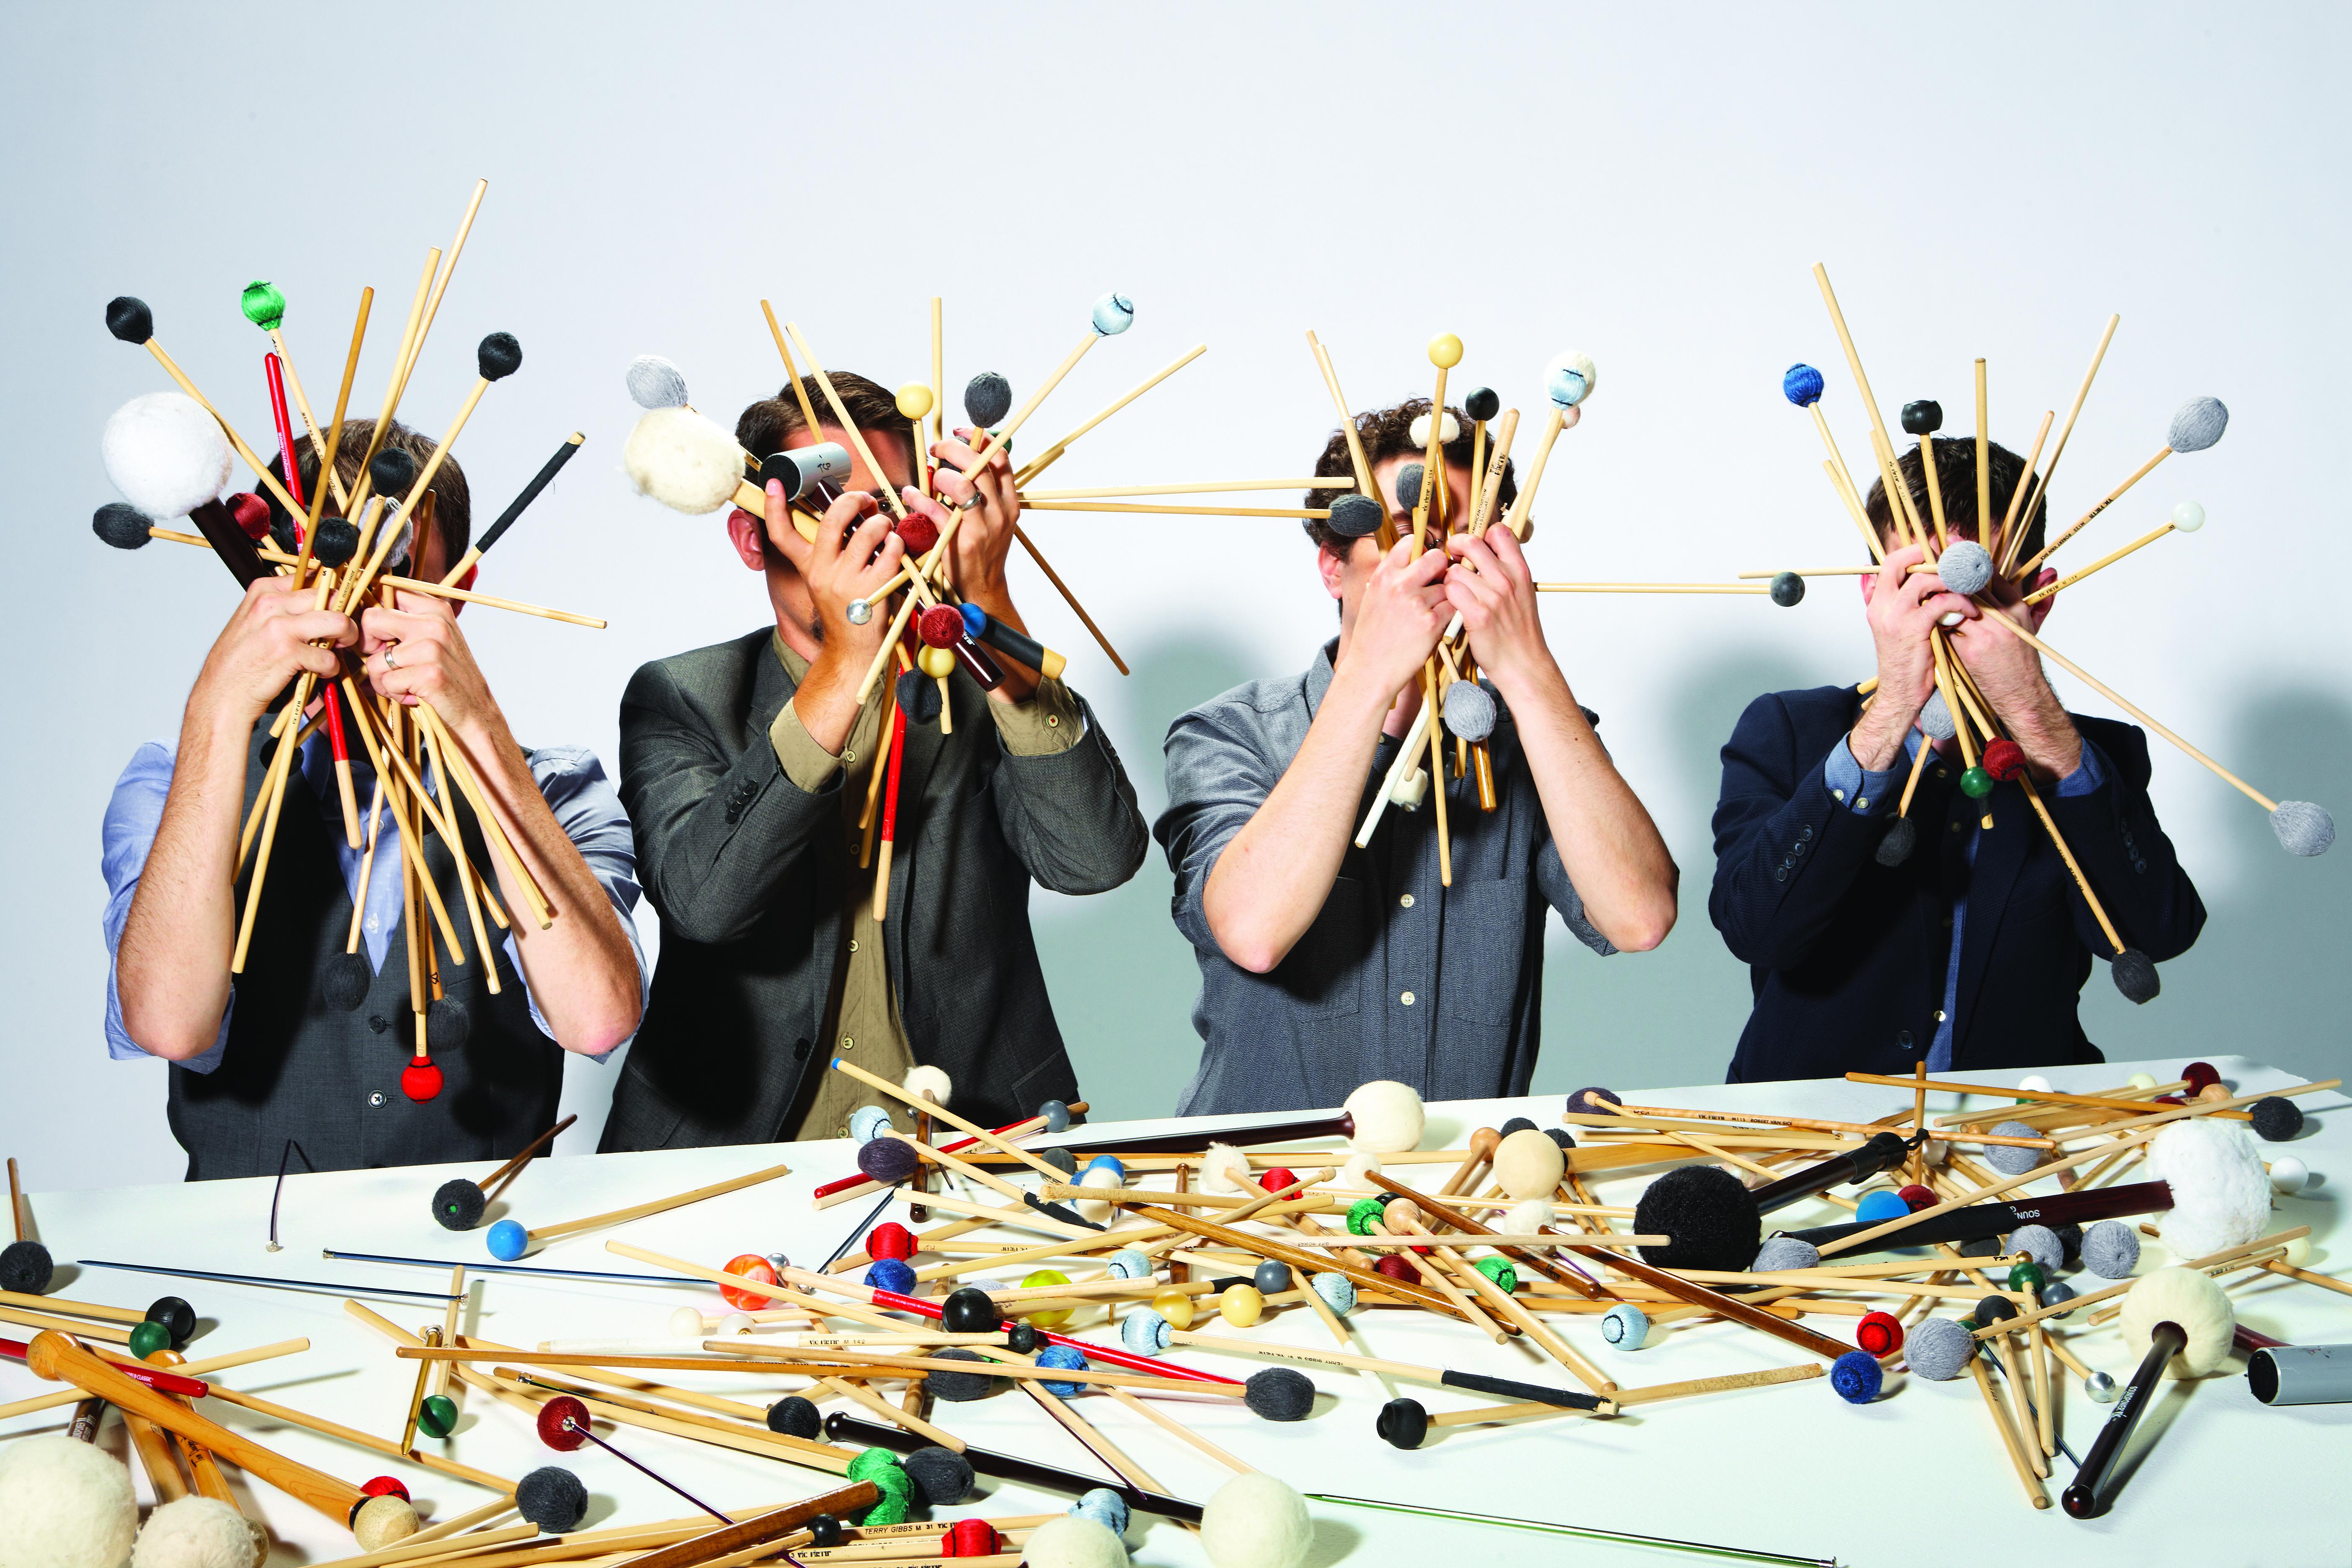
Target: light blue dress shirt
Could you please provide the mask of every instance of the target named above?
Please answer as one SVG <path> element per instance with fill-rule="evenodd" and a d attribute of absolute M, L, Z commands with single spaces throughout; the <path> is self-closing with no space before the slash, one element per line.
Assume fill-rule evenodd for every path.
<path fill-rule="evenodd" d="M 1851 751 L 1850 737 L 1840 739 L 1824 763 L 1824 778 L 1833 795 L 1857 815 L 1870 816 L 1892 813 L 1923 739 L 1916 729 L 1906 734 L 1903 762 L 1896 767 L 1874 773 L 1864 770 Z M 1949 1072 L 1956 1033 L 1957 997 L 1968 904 L 1964 894 L 1952 900 L 1948 964 L 1938 1024 L 1926 1061 L 1930 1074 Z M 2053 793 L 2062 798 L 2089 795 L 2105 784 L 2105 764 L 2096 747 L 2084 739 L 2077 768 L 2056 784 Z M 1972 817 L 1962 847 L 1967 864 L 1972 868 L 1981 831 Z"/>
<path fill-rule="evenodd" d="M 550 747 L 525 752 L 533 777 L 552 813 L 608 897 L 630 942 L 639 974 L 641 1014 L 652 977 L 632 915 L 642 891 L 635 879 L 634 837 L 627 816 L 596 755 L 584 747 Z M 109 952 L 105 1032 L 109 1056 L 117 1060 L 152 1060 L 125 1030 L 117 984 L 116 961 L 121 937 L 160 823 L 175 766 L 175 748 L 165 742 L 151 742 L 140 747 L 117 781 L 104 816 L 101 866 L 110 894 L 101 926 Z M 377 851 L 364 896 L 361 935 L 372 971 L 380 971 L 401 917 L 402 860 L 396 818 L 386 809 L 377 824 Z M 299 764 L 339 858 L 347 890 L 358 904 L 364 849 L 352 849 L 345 837 L 333 761 L 322 733 L 304 743 Z M 178 1064 L 191 1071 L 208 1074 L 221 1064 L 236 1000 L 233 986 L 215 1043 L 205 1052 Z M 523 978 L 533 1024 L 552 1038 L 509 931 L 501 944 L 516 973 Z M 374 774 L 364 754 L 351 761 L 364 827 Z"/>

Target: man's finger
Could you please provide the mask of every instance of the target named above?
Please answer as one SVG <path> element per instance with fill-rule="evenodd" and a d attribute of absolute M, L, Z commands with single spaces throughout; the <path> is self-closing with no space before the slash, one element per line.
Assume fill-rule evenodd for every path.
<path fill-rule="evenodd" d="M 765 531 L 768 541 L 782 552 L 789 562 L 805 575 L 818 551 L 824 548 L 828 537 L 837 537 L 839 529 L 818 529 L 815 542 L 803 539 L 791 519 L 790 503 L 785 498 L 782 481 L 771 479 L 765 487 Z M 832 508 L 825 516 L 832 519 Z"/>

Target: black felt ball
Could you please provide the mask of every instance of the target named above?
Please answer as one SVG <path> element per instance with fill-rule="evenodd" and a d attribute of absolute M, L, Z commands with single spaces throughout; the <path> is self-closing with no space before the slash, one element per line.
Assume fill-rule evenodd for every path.
<path fill-rule="evenodd" d="M 994 1381 L 983 1373 L 948 1372 L 934 1369 L 925 1375 L 929 1393 L 937 1399 L 952 1403 L 971 1402 L 985 1397 L 992 1390 Z M 939 1350 L 931 1359 L 982 1363 L 983 1359 L 974 1352 L 959 1347 Z"/>
<path fill-rule="evenodd" d="M 53 1259 L 45 1246 L 36 1241 L 24 1240 L 11 1243 L 0 1251 L 0 1288 L 17 1294 L 37 1295 L 45 1293 L 50 1285 L 54 1272 Z"/>
<path fill-rule="evenodd" d="M 470 1015 L 465 1004 L 446 996 L 433 1000 L 428 1005 L 426 1018 L 427 1049 L 431 1052 L 454 1052 L 463 1049 L 470 1035 Z"/>
<path fill-rule="evenodd" d="M 1566 1128 L 1554 1127 L 1544 1130 L 1546 1136 L 1563 1151 L 1570 1150 L 1576 1146 L 1573 1137 Z"/>
<path fill-rule="evenodd" d="M 2249 1109 L 2252 1124 L 2258 1136 L 2268 1142 L 2281 1142 L 2292 1139 L 2302 1130 L 2305 1121 L 2304 1113 L 2291 1100 L 2274 1096 L 2257 1100 Z"/>
<path fill-rule="evenodd" d="M 1408 1450 L 1417 1448 L 1425 1437 L 1428 1430 L 1428 1412 L 1420 1403 L 1408 1397 L 1400 1397 L 1384 1404 L 1375 1419 L 1378 1436 L 1394 1447 Z"/>
<path fill-rule="evenodd" d="M 1611 1104 L 1622 1104 L 1622 1097 L 1611 1089 L 1596 1086 L 1580 1089 L 1571 1093 L 1567 1100 L 1566 1108 L 1569 1112 L 1581 1114 L 1607 1114 L 1597 1102 L 1604 1100 Z"/>
<path fill-rule="evenodd" d="M 895 686 L 895 700 L 911 724 L 929 724 L 938 721 L 941 710 L 941 698 L 936 679 L 925 675 L 919 670 L 908 670 L 899 676 Z"/>
<path fill-rule="evenodd" d="M 914 1486 L 919 1502 L 934 1508 L 958 1505 L 969 1495 L 975 1479 L 975 1469 L 963 1457 L 943 1447 L 930 1446 L 913 1450 L 903 1458 L 900 1464 Z"/>
<path fill-rule="evenodd" d="M 144 301 L 135 297 L 122 296 L 110 300 L 105 310 L 106 325 L 112 335 L 124 342 L 142 345 L 154 336 L 152 311 Z"/>
<path fill-rule="evenodd" d="M 354 1011 L 362 1005 L 373 983 L 373 975 L 364 955 L 353 952 L 332 955 L 320 971 L 321 997 L 329 1007 L 340 1011 Z"/>
<path fill-rule="evenodd" d="M 516 1507 L 525 1519 L 543 1531 L 555 1535 L 575 1530 L 585 1515 L 589 1499 L 584 1485 L 575 1474 L 561 1467 L 548 1466 L 529 1472 L 518 1484 L 514 1496 Z"/>
<path fill-rule="evenodd" d="M 1499 1130 L 1501 1136 L 1507 1137 L 1520 1131 L 1535 1129 L 1536 1123 L 1527 1117 L 1514 1117 L 1506 1121 Z"/>
<path fill-rule="evenodd" d="M 1998 1295 L 1987 1295 L 1977 1303 L 1971 1314 L 1978 1327 L 1988 1327 L 2017 1316 L 2018 1310 L 2014 1304 L 2005 1297 Z"/>
<path fill-rule="evenodd" d="M 1483 386 L 1471 391 L 1464 400 L 1464 411 L 1474 420 L 1483 421 L 1494 418 L 1500 409 L 1500 396 L 1491 388 Z"/>
<path fill-rule="evenodd" d="M 1791 571 L 1781 571 L 1769 581 L 1769 595 L 1777 605 L 1783 607 L 1792 607 L 1802 601 L 1808 588 L 1804 577 Z"/>
<path fill-rule="evenodd" d="M 1039 1333 L 1034 1324 L 1024 1319 L 1013 1322 L 1007 1331 L 1007 1346 L 1014 1352 L 1026 1355 L 1034 1353 L 1040 1342 Z"/>
<path fill-rule="evenodd" d="M 116 549 L 131 550 L 142 548 L 151 542 L 150 521 L 146 515 L 126 502 L 117 501 L 100 506 L 94 514 L 92 523 L 93 532 L 100 541 Z"/>
<path fill-rule="evenodd" d="M 1716 1165 L 1692 1165 L 1675 1168 L 1650 1184 L 1636 1205 L 1635 1229 L 1642 1234 L 1664 1234 L 1673 1238 L 1665 1247 L 1643 1247 L 1640 1250 L 1644 1260 L 1659 1268 L 1743 1270 L 1756 1256 L 1761 1241 L 1761 1220 L 1754 1198 L 1738 1179 Z"/>
<path fill-rule="evenodd" d="M 358 542 L 357 526 L 343 517 L 321 518 L 312 541 L 313 557 L 323 565 L 340 567 L 349 563 L 356 552 Z"/>
<path fill-rule="evenodd" d="M 415 458 L 406 451 L 396 447 L 385 447 L 378 450 L 369 463 L 370 484 L 375 494 L 397 500 L 404 499 L 417 477 L 418 466 Z"/>
<path fill-rule="evenodd" d="M 444 1228 L 452 1231 L 468 1231 L 480 1222 L 486 1208 L 487 1198 L 483 1189 L 468 1178 L 454 1178 L 440 1186 L 434 1194 L 432 1205 L 433 1218 Z"/>
<path fill-rule="evenodd" d="M 2160 994 L 2160 981 L 2155 963 L 2144 952 L 2127 947 L 2124 952 L 2116 955 L 2111 963 L 2112 977 L 2118 991 L 2127 999 L 2137 1005 L 2144 1005 Z"/>
<path fill-rule="evenodd" d="M 1264 1420 L 1281 1422 L 1303 1421 L 1311 1412 L 1317 1390 L 1310 1379 L 1292 1367 L 1266 1367 L 1253 1374 L 1244 1384 L 1244 1402 L 1249 1409 Z"/>
<path fill-rule="evenodd" d="M 1066 1176 L 1075 1176 L 1077 1168 L 1076 1156 L 1068 1150 L 1061 1148 L 1052 1148 L 1044 1152 L 1043 1158 L 1047 1164 L 1051 1165 Z"/>
<path fill-rule="evenodd" d="M 860 1171 L 870 1179 L 887 1185 L 896 1185 L 911 1178 L 919 1163 L 919 1158 L 911 1144 L 895 1139 L 877 1137 L 860 1146 L 856 1159 Z"/>
<path fill-rule="evenodd" d="M 793 1394 L 779 1399 L 768 1407 L 765 1419 L 770 1430 L 778 1434 L 810 1440 L 819 1440 L 822 1431 L 822 1421 L 815 1404 L 802 1395 Z"/>
<path fill-rule="evenodd" d="M 1881 839 L 1874 853 L 1874 859 L 1882 866 L 1891 868 L 1904 864 L 1915 848 L 1917 836 L 1915 823 L 1907 816 L 1895 818 Z"/>
<path fill-rule="evenodd" d="M 975 1287 L 964 1287 L 952 1291 L 941 1304 L 941 1324 L 950 1333 L 992 1333 L 1002 1326 L 1003 1319 L 998 1304 L 983 1290 Z"/>
<path fill-rule="evenodd" d="M 522 353 L 519 342 L 512 334 L 503 331 L 495 331 L 484 336 L 478 346 L 478 372 L 483 379 L 493 381 L 500 380 L 515 373 L 522 363 Z"/>

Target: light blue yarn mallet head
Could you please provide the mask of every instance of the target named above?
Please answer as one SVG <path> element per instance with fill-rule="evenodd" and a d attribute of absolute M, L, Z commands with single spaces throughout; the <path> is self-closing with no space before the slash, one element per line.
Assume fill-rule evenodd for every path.
<path fill-rule="evenodd" d="M 1114 290 L 1100 297 L 1092 306 L 1092 322 L 1097 334 L 1106 337 L 1121 333 L 1132 325 L 1135 316 L 1135 308 L 1131 299 Z"/>
<path fill-rule="evenodd" d="M 1591 395 L 1597 382 L 1597 371 L 1591 358 L 1579 351 L 1570 350 L 1562 353 L 1547 364 L 1544 371 L 1546 394 L 1557 409 L 1565 413 L 1577 407 Z"/>
<path fill-rule="evenodd" d="M 1352 1310 L 1357 1301 L 1356 1287 L 1346 1276 L 1334 1272 L 1314 1275 L 1310 1283 L 1317 1294 L 1336 1316 L 1344 1316 Z"/>
<path fill-rule="evenodd" d="M 1154 1310 L 1139 1307 L 1130 1310 L 1121 1321 L 1120 1331 L 1122 1342 L 1128 1349 L 1141 1354 L 1156 1356 L 1165 1351 L 1171 1342 L 1171 1329 L 1167 1320 Z"/>
<path fill-rule="evenodd" d="M 852 1112 L 847 1124 L 850 1136 L 855 1142 L 861 1144 L 869 1142 L 881 1134 L 882 1130 L 891 1124 L 890 1113 L 879 1106 L 862 1106 Z"/>
<path fill-rule="evenodd" d="M 1628 1351 L 1638 1350 L 1643 1344 L 1650 1328 L 1649 1319 L 1639 1308 L 1628 1303 L 1620 1303 L 1603 1315 L 1601 1325 L 1602 1339 L 1616 1348 Z"/>

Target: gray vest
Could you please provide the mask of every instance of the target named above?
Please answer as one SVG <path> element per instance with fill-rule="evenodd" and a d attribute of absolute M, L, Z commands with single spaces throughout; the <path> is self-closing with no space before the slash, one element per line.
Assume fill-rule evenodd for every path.
<path fill-rule="evenodd" d="M 416 1039 L 410 1005 L 404 929 L 394 929 L 381 969 L 356 1011 L 334 1009 L 320 994 L 320 977 L 346 941 L 352 909 L 335 845 L 306 782 L 289 778 L 245 972 L 235 980 L 236 1006 L 222 1063 L 208 1075 L 171 1068 L 168 1114 L 174 1135 L 188 1153 L 190 1181 L 276 1174 L 290 1137 L 318 1171 L 504 1159 L 554 1122 L 561 1093 L 563 1053 L 531 1022 L 524 984 L 502 952 L 474 952 L 454 859 L 428 822 L 422 854 L 467 950 L 463 966 L 440 956 L 443 991 L 467 1006 L 472 1025 L 466 1047 L 433 1056 L 445 1081 L 436 1100 L 412 1102 L 399 1087 Z M 259 756 L 267 720 L 250 741 L 243 801 L 248 813 L 267 776 Z M 493 864 L 461 798 L 456 817 L 472 863 L 486 869 Z M 493 997 L 482 984 L 484 958 L 497 964 L 501 992 Z M 249 865 L 236 889 L 240 910 L 252 871 Z M 485 919 L 494 945 L 501 932 Z"/>

